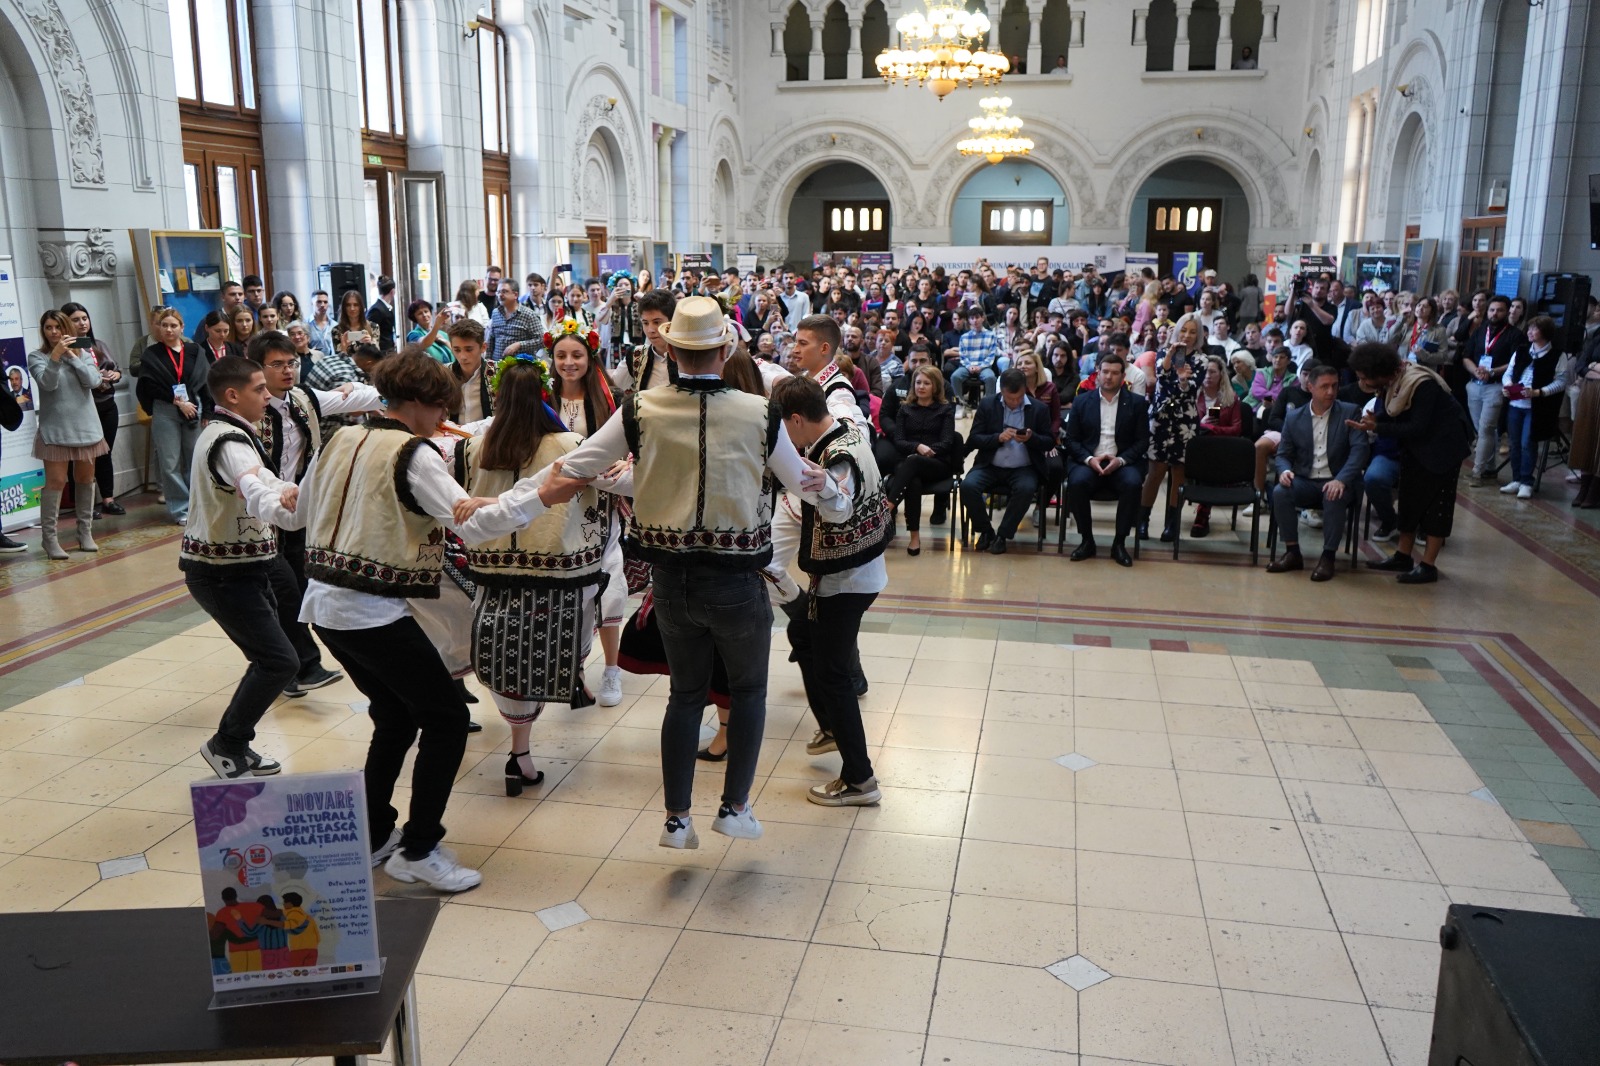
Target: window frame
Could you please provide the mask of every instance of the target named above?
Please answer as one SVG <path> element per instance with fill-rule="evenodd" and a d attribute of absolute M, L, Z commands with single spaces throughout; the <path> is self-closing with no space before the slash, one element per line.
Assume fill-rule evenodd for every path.
<path fill-rule="evenodd" d="M 375 0 L 383 9 L 383 49 L 386 77 L 385 89 L 389 126 L 387 130 L 370 127 L 368 65 L 364 60 L 367 53 L 366 0 L 349 0 L 355 21 L 358 86 L 358 101 L 361 112 L 361 133 L 365 142 L 380 142 L 405 143 L 408 106 L 405 94 L 403 24 L 398 0 Z"/>
<path fill-rule="evenodd" d="M 980 228 L 980 244 L 985 246 L 1030 245 L 1046 246 L 1053 243 L 1054 221 L 1054 202 L 1050 199 L 1016 199 L 1012 200 L 985 200 L 980 202 L 979 214 Z M 1029 229 L 1021 229 L 1021 216 L 1024 211 L 1029 214 Z M 1032 216 L 1043 211 L 1042 225 L 1036 225 Z M 1012 211 L 1011 227 L 1006 229 L 1004 215 Z M 992 225 L 993 217 L 997 212 L 1000 217 L 1001 226 Z"/>
<path fill-rule="evenodd" d="M 254 54 L 256 35 L 252 7 L 243 0 L 221 0 L 228 24 L 228 41 L 233 98 L 231 105 L 206 100 L 205 76 L 201 53 L 198 0 L 168 0 L 171 5 L 182 5 L 188 16 L 190 59 L 196 95 L 192 97 L 177 95 L 180 108 L 215 116 L 231 116 L 247 120 L 258 116 L 260 96 L 258 70 Z M 242 56 L 239 18 L 244 15 L 244 42 L 250 49 L 247 78 Z M 247 106 L 246 99 L 254 102 Z"/>

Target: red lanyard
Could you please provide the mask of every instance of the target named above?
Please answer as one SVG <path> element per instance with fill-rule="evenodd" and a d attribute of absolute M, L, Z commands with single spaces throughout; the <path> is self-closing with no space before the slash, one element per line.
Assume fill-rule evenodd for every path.
<path fill-rule="evenodd" d="M 1409 346 L 1411 349 L 1415 349 L 1421 327 L 1420 322 L 1414 323 Z"/>
<path fill-rule="evenodd" d="M 168 348 L 169 357 L 174 369 L 177 383 L 182 383 L 186 357 L 186 350 L 181 347 L 176 350 Z"/>
<path fill-rule="evenodd" d="M 1507 327 L 1503 327 L 1491 336 L 1486 332 L 1486 338 L 1485 355 L 1490 355 L 1494 346 Z"/>

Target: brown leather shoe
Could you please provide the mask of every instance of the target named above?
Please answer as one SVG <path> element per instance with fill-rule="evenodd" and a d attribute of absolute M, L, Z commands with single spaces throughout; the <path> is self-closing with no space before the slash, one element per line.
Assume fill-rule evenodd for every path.
<path fill-rule="evenodd" d="M 1266 572 L 1275 574 L 1302 570 L 1304 566 L 1303 557 L 1298 549 L 1288 549 L 1276 560 L 1266 568 Z"/>
<path fill-rule="evenodd" d="M 1332 579 L 1335 574 L 1335 557 L 1325 554 L 1320 556 L 1310 576 L 1313 582 L 1324 582 Z"/>

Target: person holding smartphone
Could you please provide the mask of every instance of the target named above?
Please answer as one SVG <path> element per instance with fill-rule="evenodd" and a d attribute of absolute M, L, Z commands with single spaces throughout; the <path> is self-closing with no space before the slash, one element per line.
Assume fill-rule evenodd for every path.
<path fill-rule="evenodd" d="M 362 294 L 357 290 L 352 289 L 342 293 L 337 321 L 332 330 L 332 341 L 336 351 L 352 358 L 357 345 L 377 342 L 377 332 L 367 321 Z"/>
<path fill-rule="evenodd" d="M 99 550 L 92 538 L 92 504 L 94 497 L 94 460 L 107 451 L 93 395 L 102 382 L 92 354 L 92 338 L 79 338 L 70 318 L 59 310 L 49 310 L 40 319 L 40 347 L 28 355 L 28 372 L 34 383 L 38 418 L 33 454 L 45 464 L 45 486 L 40 505 L 41 544 L 50 560 L 69 558 L 58 542 L 57 533 L 61 497 L 70 471 L 76 484 L 78 548 L 88 553 Z"/>
<path fill-rule="evenodd" d="M 976 456 L 972 470 L 961 482 L 961 497 L 977 535 L 976 550 L 1002 555 L 1032 503 L 1039 485 L 1046 475 L 1048 454 L 1055 449 L 1048 408 L 1028 395 L 1026 374 L 1013 367 L 1000 375 L 998 394 L 981 401 L 973 420 L 969 445 Z M 998 530 L 992 525 L 984 497 L 989 492 L 1003 492 L 1008 496 L 1006 509 Z"/>

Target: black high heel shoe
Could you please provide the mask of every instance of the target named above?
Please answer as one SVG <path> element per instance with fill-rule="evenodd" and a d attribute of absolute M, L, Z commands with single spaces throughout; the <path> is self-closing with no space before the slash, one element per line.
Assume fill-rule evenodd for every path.
<path fill-rule="evenodd" d="M 721 762 L 726 760 L 728 753 L 728 749 L 726 745 L 721 753 L 713 753 L 707 748 L 697 750 L 696 755 L 697 760 L 711 762 Z"/>
<path fill-rule="evenodd" d="M 519 753 L 513 752 L 508 758 L 505 771 L 505 790 L 508 797 L 520 796 L 525 786 L 538 786 L 544 779 L 545 775 L 543 771 L 536 771 L 533 777 L 526 776 L 522 772 L 518 760 L 519 756 L 528 755 L 529 751 Z"/>

